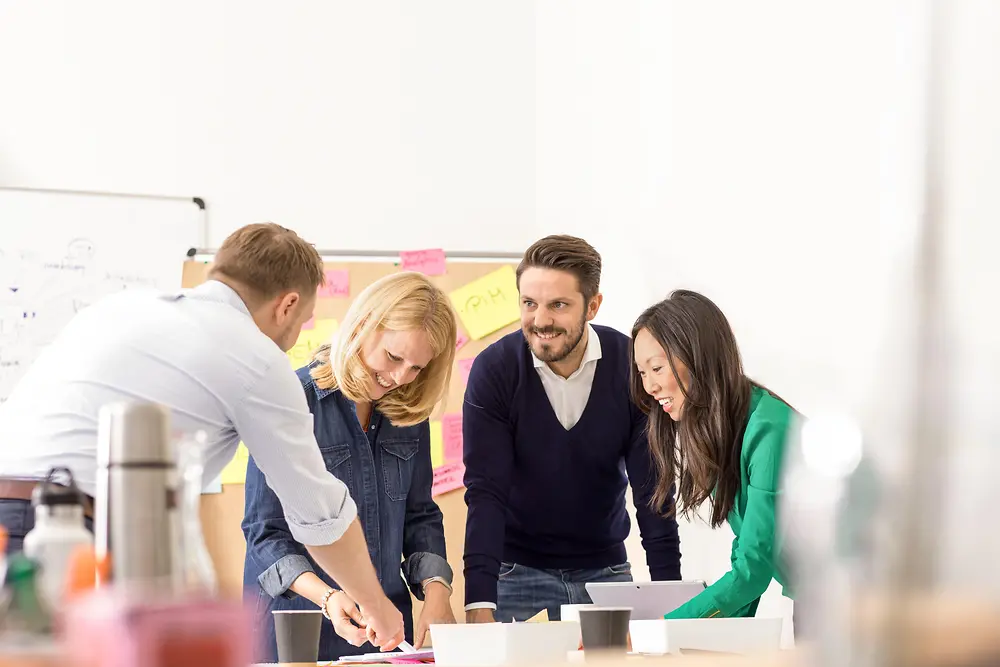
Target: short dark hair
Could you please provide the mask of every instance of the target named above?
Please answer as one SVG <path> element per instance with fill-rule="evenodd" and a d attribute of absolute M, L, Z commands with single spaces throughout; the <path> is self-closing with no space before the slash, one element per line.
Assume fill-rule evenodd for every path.
<path fill-rule="evenodd" d="M 567 235 L 549 235 L 535 242 L 526 250 L 516 272 L 518 288 L 522 273 L 529 268 L 541 268 L 558 270 L 570 273 L 577 278 L 579 289 L 587 301 L 599 293 L 602 263 L 601 256 L 585 239 Z"/>
<path fill-rule="evenodd" d="M 230 234 L 216 253 L 209 274 L 209 278 L 220 274 L 240 282 L 255 293 L 258 298 L 270 299 L 285 291 L 298 290 L 307 295 L 314 295 L 316 291 L 325 281 L 323 261 L 317 250 L 293 231 L 271 222 L 246 225 Z"/>

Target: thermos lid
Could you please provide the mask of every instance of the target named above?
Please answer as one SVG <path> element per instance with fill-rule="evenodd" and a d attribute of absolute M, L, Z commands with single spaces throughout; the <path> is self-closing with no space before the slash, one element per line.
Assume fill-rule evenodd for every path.
<path fill-rule="evenodd" d="M 65 467 L 55 467 L 50 470 L 46 479 L 37 485 L 32 492 L 32 505 L 36 507 L 40 505 L 52 506 L 57 505 L 83 505 L 82 493 L 76 485 L 71 470 Z M 54 477 L 61 472 L 69 478 L 68 484 L 63 485 L 55 482 Z"/>
<path fill-rule="evenodd" d="M 142 402 L 110 403 L 102 407 L 99 414 L 98 433 L 98 463 L 99 467 L 120 466 L 165 466 L 174 464 L 174 458 L 170 449 L 169 425 L 170 415 L 166 407 L 158 404 Z"/>

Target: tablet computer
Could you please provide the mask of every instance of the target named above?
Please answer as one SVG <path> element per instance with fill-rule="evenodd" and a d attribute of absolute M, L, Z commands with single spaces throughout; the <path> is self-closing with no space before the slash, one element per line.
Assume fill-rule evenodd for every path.
<path fill-rule="evenodd" d="M 674 610 L 694 597 L 706 588 L 705 581 L 691 581 L 623 582 L 592 582 L 585 585 L 593 603 L 600 606 L 619 607 L 631 607 L 633 611 L 631 616 L 632 620 L 651 620 L 660 619 L 666 614 Z"/>

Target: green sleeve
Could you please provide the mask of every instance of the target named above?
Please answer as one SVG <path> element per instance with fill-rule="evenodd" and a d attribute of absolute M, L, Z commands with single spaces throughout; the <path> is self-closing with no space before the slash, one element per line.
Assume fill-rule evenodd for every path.
<path fill-rule="evenodd" d="M 745 614 L 748 609 L 757 607 L 753 603 L 766 591 L 773 576 L 776 532 L 776 508 L 778 500 L 778 488 L 787 425 L 768 422 L 756 423 L 751 419 L 744 440 L 744 450 L 749 451 L 748 464 L 749 468 L 746 510 L 741 529 L 734 539 L 731 570 L 697 596 L 664 617 L 668 619 L 717 617 L 731 617 Z"/>

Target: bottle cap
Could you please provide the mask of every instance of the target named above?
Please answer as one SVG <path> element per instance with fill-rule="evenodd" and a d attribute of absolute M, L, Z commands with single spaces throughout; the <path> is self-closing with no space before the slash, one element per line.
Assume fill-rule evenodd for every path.
<path fill-rule="evenodd" d="M 36 507 L 40 505 L 52 506 L 57 505 L 83 505 L 82 493 L 76 485 L 71 471 L 65 467 L 56 467 L 51 469 L 45 480 L 36 486 L 32 493 L 32 505 Z M 65 485 L 54 482 L 53 478 L 60 472 L 64 472 L 69 479 L 69 483 Z"/>

